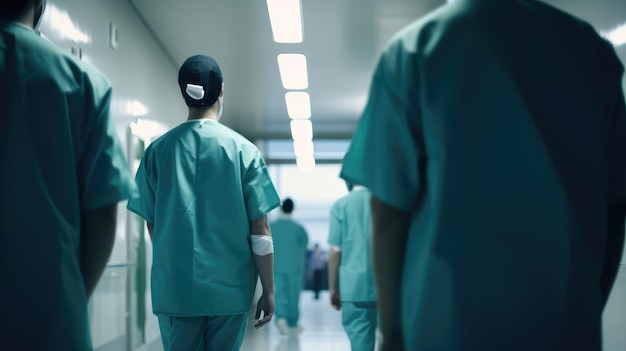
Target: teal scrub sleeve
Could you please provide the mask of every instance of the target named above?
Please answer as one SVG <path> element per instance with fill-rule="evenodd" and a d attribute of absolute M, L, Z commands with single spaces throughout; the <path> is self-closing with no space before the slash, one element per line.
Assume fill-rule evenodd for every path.
<path fill-rule="evenodd" d="M 402 82 L 415 73 L 389 70 L 384 55 L 380 61 L 373 78 L 367 105 L 344 160 L 340 176 L 346 180 L 369 188 L 372 194 L 388 205 L 404 210 L 409 210 L 414 204 L 420 187 L 423 183 L 421 164 L 425 160 L 419 111 L 408 104 L 403 92 L 398 90 L 404 86 Z M 398 63 L 399 67 L 408 65 Z M 391 60 L 395 65 L 397 60 Z"/>
<path fill-rule="evenodd" d="M 331 208 L 329 222 L 329 231 L 328 244 L 332 246 L 336 246 L 341 247 L 342 243 L 341 231 L 343 219 L 340 209 L 336 202 Z"/>
<path fill-rule="evenodd" d="M 149 223 L 154 223 L 155 201 L 155 194 L 152 179 L 150 179 L 149 174 L 146 170 L 149 162 L 149 150 L 146 150 L 138 168 L 135 180 L 139 190 L 139 197 L 131 198 L 128 202 L 127 209 L 141 217 Z"/>
<path fill-rule="evenodd" d="M 280 206 L 281 201 L 275 188 L 263 159 L 259 155 L 248 170 L 243 180 L 243 186 L 242 186 L 245 204 L 249 220 L 255 220 L 264 216 L 272 210 Z"/>
<path fill-rule="evenodd" d="M 620 89 L 617 97 L 615 119 L 611 130 L 610 151 L 609 182 L 609 202 L 617 202 L 626 200 L 626 109 L 623 91 Z"/>
<path fill-rule="evenodd" d="M 124 155 L 115 127 L 110 117 L 111 88 L 103 78 L 100 82 L 96 81 L 86 88 L 87 97 L 92 99 L 91 103 L 94 107 L 86 122 L 88 133 L 82 153 L 79 157 L 78 170 L 81 203 L 81 207 L 86 210 L 99 208 L 115 204 L 120 201 L 137 195 L 137 190 L 132 178 L 127 161 Z"/>

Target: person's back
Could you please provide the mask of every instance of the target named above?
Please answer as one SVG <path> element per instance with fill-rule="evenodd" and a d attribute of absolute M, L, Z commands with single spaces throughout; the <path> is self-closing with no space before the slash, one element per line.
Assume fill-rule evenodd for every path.
<path fill-rule="evenodd" d="M 296 273 L 303 274 L 305 270 L 305 264 L 308 241 L 308 235 L 305 229 L 302 225 L 291 218 L 289 212 L 283 217 L 279 218 L 271 223 L 272 233 L 274 240 L 274 244 L 275 250 L 274 255 L 275 273 Z"/>
<path fill-rule="evenodd" d="M 357 187 L 348 194 L 335 202 L 331 208 L 331 219 L 329 231 L 329 244 L 332 250 L 338 248 L 341 256 L 338 274 L 339 278 L 339 289 L 341 296 L 341 301 L 360 302 L 376 302 L 376 295 L 371 266 L 371 226 L 370 193 L 367 189 Z"/>
<path fill-rule="evenodd" d="M 137 172 L 136 180 L 139 186 L 140 198 L 129 201 L 127 208 L 145 219 L 153 245 L 152 292 L 153 311 L 158 317 L 164 350 L 208 349 L 235 350 L 239 348 L 245 334 L 247 319 L 259 275 L 263 286 L 263 293 L 257 305 L 257 328 L 269 323 L 274 312 L 273 253 L 271 234 L 266 214 L 281 204 L 262 156 L 256 146 L 239 134 L 219 122 L 223 109 L 223 80 L 220 67 L 212 57 L 204 55 L 193 55 L 185 61 L 179 71 L 179 85 L 189 111 L 187 120 L 155 141 L 146 149 Z M 260 319 L 261 310 L 266 314 Z"/>
<path fill-rule="evenodd" d="M 253 259 L 247 239 L 250 233 L 248 216 L 259 216 L 252 203 L 248 209 L 242 200 L 249 190 L 242 187 L 245 178 L 264 165 L 258 163 L 258 150 L 248 141 L 224 125 L 210 120 L 194 120 L 183 123 L 152 143 L 144 154 L 146 172 L 155 186 L 154 213 L 147 214 L 155 219 L 155 228 L 152 236 L 154 260 L 153 267 L 154 310 L 156 314 L 205 315 L 223 314 L 235 311 L 244 312 L 249 309 L 256 277 Z"/>
<path fill-rule="evenodd" d="M 606 244 L 612 229 L 607 221 L 609 205 L 626 198 L 624 163 L 626 130 L 621 82 L 622 68 L 611 47 L 588 25 L 538 1 L 459 0 L 441 8 L 401 31 L 386 49 L 377 68 L 367 110 L 344 166 L 343 177 L 367 186 L 378 199 L 395 208 L 411 212 L 403 282 L 403 320 L 405 339 L 410 350 L 436 345 L 443 350 L 482 350 L 486 349 L 533 350 L 600 349 L 600 315 L 608 294 L 606 285 L 600 284 L 607 274 L 606 257 L 620 254 Z M 363 139 L 369 130 L 381 131 L 380 140 Z M 393 117 L 388 121 L 371 116 L 382 113 Z"/>
<path fill-rule="evenodd" d="M 3 317 L 0 327 L 1 344 L 11 349 L 64 350 L 90 350 L 90 341 L 87 314 L 87 301 L 107 260 L 114 238 L 116 203 L 129 197 L 135 189 L 109 113 L 111 87 L 103 76 L 91 67 L 76 60 L 26 26 L 15 22 L 0 22 L 0 170 L 0 293 L 0 307 Z M 92 228 L 94 211 L 112 212 L 112 219 L 100 223 L 101 228 Z M 89 266 L 97 254 L 100 267 Z M 102 248 L 94 247 L 99 239 Z M 88 251 L 93 248 L 104 252 Z"/>
<path fill-rule="evenodd" d="M 276 290 L 276 322 L 280 332 L 285 335 L 290 327 L 293 331 L 298 331 L 299 309 L 299 300 L 304 281 L 306 255 L 308 242 L 308 234 L 303 226 L 290 217 L 294 208 L 294 202 L 288 198 L 283 201 L 281 217 L 271 223 L 272 235 L 274 239 L 274 271 Z"/>
<path fill-rule="evenodd" d="M 328 259 L 328 281 L 331 304 L 335 309 L 342 311 L 342 324 L 350 340 L 352 350 L 374 350 L 377 324 L 377 299 L 373 276 L 371 256 L 371 227 L 370 192 L 365 188 L 355 185 L 348 194 L 334 202 L 330 211 L 330 218 L 328 243 L 331 247 Z"/>

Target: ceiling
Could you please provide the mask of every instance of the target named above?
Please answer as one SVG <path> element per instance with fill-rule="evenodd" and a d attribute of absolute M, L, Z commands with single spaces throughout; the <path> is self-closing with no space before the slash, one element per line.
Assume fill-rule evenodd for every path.
<path fill-rule="evenodd" d="M 288 116 L 276 58 L 281 53 L 304 53 L 307 58 L 311 104 L 314 139 L 350 139 L 365 103 L 371 75 L 381 49 L 394 32 L 435 8 L 445 4 L 445 0 L 318 0 L 301 1 L 304 39 L 300 44 L 278 44 L 273 41 L 266 2 L 261 0 L 129 0 L 177 69 L 187 57 L 199 53 L 212 55 L 222 67 L 225 84 L 225 97 L 224 122 L 250 138 L 291 138 Z M 626 0 L 548 0 L 552 4 L 589 21 L 598 29 L 609 30 L 626 21 Z M 621 46 L 619 54 L 626 61 L 625 47 Z"/>

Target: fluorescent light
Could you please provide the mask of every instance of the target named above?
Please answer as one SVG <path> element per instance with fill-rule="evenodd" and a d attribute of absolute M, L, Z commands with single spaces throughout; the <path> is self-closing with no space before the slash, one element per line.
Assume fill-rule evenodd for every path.
<path fill-rule="evenodd" d="M 68 39 L 74 42 L 87 44 L 91 42 L 91 37 L 86 33 L 80 30 L 74 22 L 67 11 L 62 10 L 52 4 L 48 4 L 44 13 L 44 21 L 47 21 L 51 30 L 63 40 Z"/>
<path fill-rule="evenodd" d="M 310 172 L 314 171 L 315 167 L 315 161 L 314 157 L 297 157 L 296 160 L 297 166 L 300 171 L 305 172 Z"/>
<path fill-rule="evenodd" d="M 313 137 L 312 124 L 310 120 L 292 120 L 290 124 L 291 129 L 292 137 L 294 141 L 303 140 L 312 140 Z"/>
<path fill-rule="evenodd" d="M 142 103 L 140 101 L 134 100 L 130 100 L 127 107 L 128 114 L 135 117 L 147 115 L 149 111 L 147 107 Z"/>
<path fill-rule="evenodd" d="M 152 139 L 163 134 L 167 132 L 167 127 L 161 123 L 152 120 L 138 119 L 136 122 L 131 122 L 130 126 L 132 134 L 136 136 L 147 144 L 149 144 Z"/>
<path fill-rule="evenodd" d="M 626 23 L 625 23 L 618 26 L 614 29 L 610 31 L 604 31 L 600 33 L 603 37 L 613 44 L 616 47 L 626 44 Z"/>
<path fill-rule="evenodd" d="M 278 43 L 299 43 L 303 41 L 302 36 L 302 22 L 300 0 L 267 0 L 267 5 L 274 41 Z"/>
<path fill-rule="evenodd" d="M 314 148 L 313 141 L 311 140 L 295 140 L 293 144 L 294 146 L 294 152 L 297 158 L 298 157 L 313 157 L 314 153 Z"/>
<path fill-rule="evenodd" d="M 305 92 L 286 92 L 285 97 L 288 114 L 291 119 L 306 119 L 311 117 L 311 113 L 310 100 L 309 94 Z"/>
<path fill-rule="evenodd" d="M 306 89 L 308 86 L 308 80 L 306 56 L 301 54 L 281 54 L 277 56 L 279 68 L 282 83 L 285 89 Z"/>

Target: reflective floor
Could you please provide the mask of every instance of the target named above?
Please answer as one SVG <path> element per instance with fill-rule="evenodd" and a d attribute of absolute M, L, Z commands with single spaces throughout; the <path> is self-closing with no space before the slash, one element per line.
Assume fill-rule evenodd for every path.
<path fill-rule="evenodd" d="M 313 300 L 313 292 L 304 290 L 301 294 L 300 307 L 300 325 L 303 330 L 299 333 L 292 333 L 287 336 L 280 334 L 274 320 L 270 325 L 258 330 L 254 329 L 252 320 L 249 324 L 241 351 L 316 351 L 320 350 L 331 351 L 350 351 L 350 344 L 341 324 L 341 312 L 334 310 L 330 305 L 328 292 L 321 292 L 319 300 Z"/>
<path fill-rule="evenodd" d="M 251 313 L 251 317 L 241 351 L 350 351 L 350 344 L 341 324 L 341 313 L 330 306 L 328 292 L 324 290 L 320 295 L 319 300 L 314 300 L 312 291 L 303 291 L 301 294 L 300 307 L 301 318 L 300 323 L 302 329 L 300 333 L 287 336 L 281 335 L 274 321 L 269 325 L 258 330 L 254 329 L 253 313 Z M 604 330 L 603 351 L 621 351 L 626 350 L 626 336 L 624 332 L 626 324 L 626 265 L 623 264 L 605 311 L 603 323 Z M 160 340 L 156 340 L 146 350 L 153 351 L 163 351 Z M 256 291 L 258 299 L 260 291 Z"/>
<path fill-rule="evenodd" d="M 321 292 L 319 300 L 313 299 L 313 291 L 302 291 L 300 305 L 300 325 L 303 330 L 299 333 L 292 333 L 288 335 L 280 335 L 274 319 L 271 324 L 258 330 L 254 328 L 253 312 L 251 314 L 243 344 L 239 351 L 350 351 L 350 345 L 349 340 L 341 324 L 341 312 L 333 309 L 330 305 L 328 291 Z M 151 344 L 147 349 L 151 351 L 164 351 L 160 340 Z"/>

